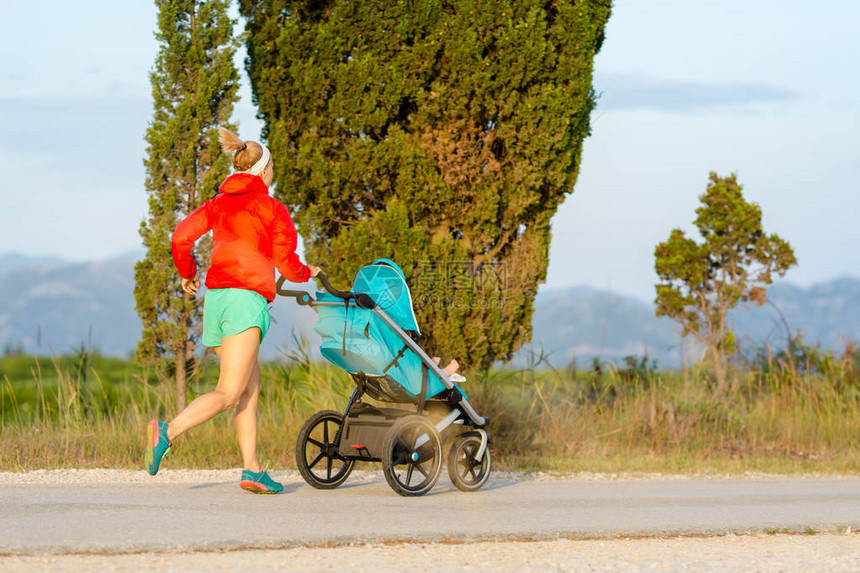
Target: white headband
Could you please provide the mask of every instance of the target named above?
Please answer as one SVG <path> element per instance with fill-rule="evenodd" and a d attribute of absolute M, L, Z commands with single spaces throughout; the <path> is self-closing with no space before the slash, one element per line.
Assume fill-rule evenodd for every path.
<path fill-rule="evenodd" d="M 253 175 L 260 175 L 264 170 L 268 164 L 271 158 L 270 152 L 265 145 L 260 144 L 262 148 L 262 155 L 260 159 L 250 168 L 244 171 L 240 171 L 237 173 L 247 173 Z"/>

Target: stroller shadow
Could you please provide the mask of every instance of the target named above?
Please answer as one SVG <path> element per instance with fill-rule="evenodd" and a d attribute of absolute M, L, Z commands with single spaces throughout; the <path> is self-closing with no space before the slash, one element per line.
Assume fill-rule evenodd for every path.
<path fill-rule="evenodd" d="M 499 481 L 494 482 L 491 478 L 481 489 L 480 491 L 489 491 L 493 490 L 502 489 L 513 486 L 515 482 L 509 480 Z"/>
<path fill-rule="evenodd" d="M 517 483 L 511 480 L 502 478 L 494 481 L 492 477 L 476 492 L 462 492 L 454 486 L 444 473 L 432 490 L 423 495 L 424 498 L 450 494 L 470 494 L 479 495 L 481 492 L 499 490 L 513 486 Z M 337 488 L 338 492 L 346 490 L 359 492 L 367 488 L 372 488 L 375 486 L 382 495 L 388 495 L 392 493 L 383 477 L 380 474 L 379 479 L 366 480 L 368 479 L 351 482 L 348 480 Z M 306 485 L 302 483 L 298 485 Z"/>
<path fill-rule="evenodd" d="M 428 495 L 452 493 L 459 494 L 461 493 L 478 495 L 482 492 L 500 490 L 514 485 L 514 483 L 506 480 L 494 482 L 492 478 L 478 490 L 474 492 L 462 492 L 449 482 L 441 487 L 437 484 L 432 491 L 427 494 Z"/>

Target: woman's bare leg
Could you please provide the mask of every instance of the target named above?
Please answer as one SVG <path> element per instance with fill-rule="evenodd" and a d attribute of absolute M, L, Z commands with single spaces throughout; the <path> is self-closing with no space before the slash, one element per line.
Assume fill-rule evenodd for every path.
<path fill-rule="evenodd" d="M 238 405 L 256 367 L 259 348 L 261 331 L 258 327 L 252 327 L 238 334 L 222 339 L 222 347 L 215 349 L 221 360 L 219 380 L 216 389 L 195 399 L 178 415 L 168 424 L 168 439 L 172 441 L 190 429 L 209 420 L 219 413 Z"/>
<path fill-rule="evenodd" d="M 260 471 L 260 465 L 256 452 L 257 428 L 257 411 L 258 401 L 261 385 L 261 376 L 258 362 L 254 368 L 244 392 L 241 397 L 235 411 L 235 423 L 240 450 L 243 458 L 244 468 L 255 472 Z"/>

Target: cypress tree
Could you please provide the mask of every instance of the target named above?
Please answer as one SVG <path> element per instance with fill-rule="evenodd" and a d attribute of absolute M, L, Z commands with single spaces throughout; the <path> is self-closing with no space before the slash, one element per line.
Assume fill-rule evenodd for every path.
<path fill-rule="evenodd" d="M 156 366 L 163 375 L 174 374 L 178 407 L 185 407 L 187 376 L 192 369 L 194 353 L 202 330 L 200 301 L 182 291 L 181 280 L 172 263 L 170 235 L 180 219 L 215 194 L 220 183 L 229 173 L 229 160 L 221 152 L 216 128 L 220 125 L 228 126 L 238 87 L 238 73 L 233 62 L 236 44 L 232 34 L 234 22 L 227 16 L 228 0 L 156 0 L 158 19 L 156 35 L 160 46 L 150 78 L 153 98 L 153 117 L 146 132 L 147 154 L 145 160 L 149 213 L 139 229 L 147 254 L 135 267 L 135 293 L 136 309 L 144 325 L 137 350 L 138 362 Z M 209 246 L 205 239 L 197 248 L 201 274 L 208 268 Z"/>
<path fill-rule="evenodd" d="M 576 181 L 583 140 L 590 132 L 589 117 L 595 101 L 592 89 L 592 59 L 600 47 L 612 4 L 607 0 L 450 0 L 337 0 L 317 2 L 278 0 L 239 0 L 246 23 L 249 73 L 254 96 L 275 161 L 276 195 L 293 209 L 309 260 L 322 265 L 335 282 L 347 285 L 357 268 L 380 256 L 398 261 L 410 281 L 419 321 L 431 347 L 461 358 L 468 366 L 486 367 L 497 359 L 509 359 L 530 337 L 534 295 L 547 270 L 551 218 Z"/>

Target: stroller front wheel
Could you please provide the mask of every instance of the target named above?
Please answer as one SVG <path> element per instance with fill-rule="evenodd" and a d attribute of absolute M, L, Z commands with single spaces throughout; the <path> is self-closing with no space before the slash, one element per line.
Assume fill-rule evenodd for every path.
<path fill-rule="evenodd" d="M 341 413 L 331 410 L 326 410 L 315 413 L 304 423 L 298 435 L 295 453 L 298 470 L 307 483 L 317 489 L 332 489 L 338 487 L 347 479 L 353 468 L 354 459 L 344 457 L 339 455 L 338 444 L 335 440 L 343 421 Z"/>
<path fill-rule="evenodd" d="M 442 446 L 439 434 L 433 424 L 424 416 L 416 414 L 400 418 L 385 435 L 382 448 L 382 468 L 387 482 L 394 491 L 403 496 L 420 496 L 432 489 L 439 477 L 442 467 Z"/>
<path fill-rule="evenodd" d="M 476 460 L 481 444 L 481 438 L 473 435 L 466 435 L 455 438 L 451 446 L 448 457 L 448 470 L 451 481 L 459 490 L 467 492 L 477 491 L 485 484 L 491 471 L 492 464 L 490 448 L 486 448 L 481 460 Z"/>

